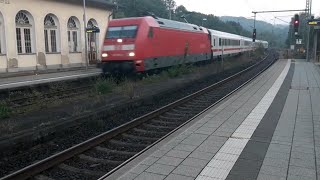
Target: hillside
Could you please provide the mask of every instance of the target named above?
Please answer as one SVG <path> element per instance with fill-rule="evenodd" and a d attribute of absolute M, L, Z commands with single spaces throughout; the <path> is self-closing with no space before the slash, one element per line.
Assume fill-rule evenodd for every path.
<path fill-rule="evenodd" d="M 256 22 L 257 36 L 258 39 L 265 39 L 270 42 L 275 44 L 275 46 L 280 46 L 280 47 L 284 46 L 287 36 L 289 30 L 289 26 L 287 25 L 275 25 L 275 27 L 271 24 L 266 22 L 257 20 Z M 249 19 L 242 17 L 223 16 L 219 18 L 224 22 L 233 21 L 239 23 L 243 28 L 251 32 L 252 32 L 253 26 L 253 19 Z"/>

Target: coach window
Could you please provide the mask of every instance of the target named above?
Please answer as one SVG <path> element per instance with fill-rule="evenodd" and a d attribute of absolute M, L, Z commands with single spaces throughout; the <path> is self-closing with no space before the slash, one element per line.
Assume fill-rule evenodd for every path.
<path fill-rule="evenodd" d="M 0 11 L 0 54 L 4 54 L 6 53 L 5 44 L 5 38 L 4 40 L 5 36 L 4 27 L 5 23 L 4 25 L 4 20 L 2 15 Z"/>
<path fill-rule="evenodd" d="M 223 45 L 221 43 L 221 38 L 219 38 L 219 46 Z"/>
<path fill-rule="evenodd" d="M 214 39 L 214 46 L 216 46 L 216 39 Z"/>
<path fill-rule="evenodd" d="M 30 13 L 26 11 L 19 11 L 16 16 L 15 18 L 16 26 L 16 38 L 17 48 L 18 54 L 26 54 L 33 53 L 35 48 L 34 47 L 34 22 L 32 17 Z"/>
<path fill-rule="evenodd" d="M 58 19 L 53 14 L 49 14 L 45 16 L 44 23 L 44 31 L 45 43 L 45 47 L 46 53 L 52 53 L 59 52 L 59 45 L 58 40 L 60 39 L 58 35 L 59 35 L 58 26 Z"/>
<path fill-rule="evenodd" d="M 79 20 L 75 17 L 70 17 L 68 21 L 68 38 L 69 48 L 69 52 L 80 52 L 79 42 L 80 38 L 80 24 Z"/>

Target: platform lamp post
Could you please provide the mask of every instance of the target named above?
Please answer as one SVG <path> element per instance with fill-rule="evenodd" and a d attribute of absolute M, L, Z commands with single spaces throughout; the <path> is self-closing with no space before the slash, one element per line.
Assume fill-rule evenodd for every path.
<path fill-rule="evenodd" d="M 86 70 L 88 70 L 88 55 L 87 48 L 88 50 L 87 44 L 88 46 L 87 41 L 87 32 L 86 34 L 87 28 L 87 24 L 86 9 L 86 0 L 83 0 L 83 13 L 84 29 L 85 45 L 85 56 L 86 66 Z"/>

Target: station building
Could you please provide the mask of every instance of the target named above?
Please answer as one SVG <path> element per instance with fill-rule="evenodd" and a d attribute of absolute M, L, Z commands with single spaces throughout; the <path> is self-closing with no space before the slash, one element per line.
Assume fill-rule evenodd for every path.
<path fill-rule="evenodd" d="M 0 73 L 15 72 L 35 70 L 58 69 L 62 68 L 79 67 L 86 65 L 85 50 L 85 28 L 83 18 L 83 7 L 82 0 L 0 0 Z M 100 48 L 103 42 L 105 33 L 112 11 L 113 5 L 106 0 L 87 0 L 87 18 L 86 27 L 96 27 L 100 29 L 100 33 L 92 33 L 88 34 L 88 58 L 89 64 L 95 64 L 100 56 Z"/>

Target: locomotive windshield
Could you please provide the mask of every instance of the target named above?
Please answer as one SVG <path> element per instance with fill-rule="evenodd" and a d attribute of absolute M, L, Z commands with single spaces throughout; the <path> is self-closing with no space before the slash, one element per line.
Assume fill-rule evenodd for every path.
<path fill-rule="evenodd" d="M 106 39 L 121 38 L 135 38 L 136 36 L 138 27 L 136 26 L 123 26 L 121 27 L 109 27 L 106 35 Z"/>

